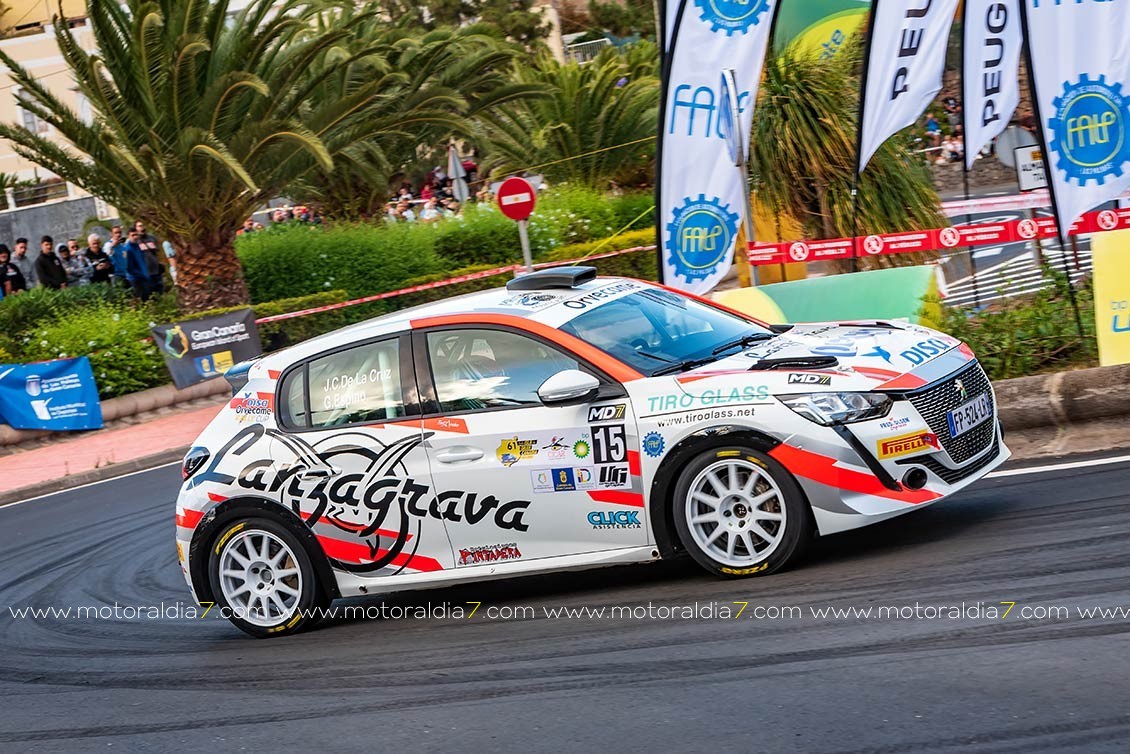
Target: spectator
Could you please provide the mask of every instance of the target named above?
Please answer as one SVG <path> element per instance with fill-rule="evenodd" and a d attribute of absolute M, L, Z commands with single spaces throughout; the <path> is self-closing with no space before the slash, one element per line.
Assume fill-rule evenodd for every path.
<path fill-rule="evenodd" d="M 163 269 L 160 263 L 158 252 L 159 247 L 157 239 L 151 235 L 147 234 L 144 223 L 138 219 L 134 226 L 138 234 L 138 244 L 144 255 L 148 273 L 148 287 L 150 295 L 164 293 L 165 288 L 164 284 Z"/>
<path fill-rule="evenodd" d="M 244 222 L 241 228 L 236 231 L 237 236 L 251 233 L 255 231 L 255 224 L 253 218 L 247 218 Z"/>
<path fill-rule="evenodd" d="M 35 287 L 39 282 L 35 267 L 33 262 L 27 255 L 28 240 L 22 237 L 16 239 L 12 261 L 20 271 L 25 281 L 27 289 Z"/>
<path fill-rule="evenodd" d="M 176 267 L 176 251 L 172 244 L 167 240 L 162 242 L 162 248 L 169 265 L 169 274 L 175 284 L 177 278 Z"/>
<path fill-rule="evenodd" d="M 93 268 L 79 249 L 77 241 L 68 238 L 68 243 L 59 245 L 57 252 L 67 273 L 67 283 L 69 287 L 88 285 L 93 274 Z"/>
<path fill-rule="evenodd" d="M 437 208 L 437 204 L 435 199 L 428 199 L 425 203 L 419 217 L 420 221 L 429 223 L 437 221 L 442 218 L 442 214 Z"/>
<path fill-rule="evenodd" d="M 48 288 L 57 289 L 65 288 L 67 284 L 67 273 L 62 262 L 53 249 L 53 239 L 49 236 L 42 236 L 41 241 L 41 253 L 35 261 L 35 272 L 40 284 Z"/>
<path fill-rule="evenodd" d="M 445 218 L 454 218 L 461 217 L 461 208 L 459 202 L 453 198 L 449 198 L 443 202 L 443 213 Z"/>
<path fill-rule="evenodd" d="M 113 277 L 115 284 L 130 288 L 129 278 L 127 268 L 126 240 L 123 236 L 122 226 L 114 224 L 111 228 L 111 237 L 109 243 L 109 255 L 113 268 Z"/>
<path fill-rule="evenodd" d="M 942 138 L 942 134 L 940 125 L 933 114 L 928 114 L 925 127 L 926 133 L 926 137 L 931 146 L 936 147 L 940 145 Z"/>
<path fill-rule="evenodd" d="M 396 212 L 399 220 L 411 223 L 416 221 L 416 216 L 410 206 L 409 201 L 399 201 Z"/>
<path fill-rule="evenodd" d="M 0 292 L 6 297 L 26 290 L 26 282 L 21 271 L 11 260 L 11 253 L 6 245 L 0 243 Z"/>
<path fill-rule="evenodd" d="M 140 247 L 140 234 L 135 227 L 131 228 L 124 246 L 127 262 L 127 279 L 136 297 L 143 301 L 148 299 L 153 293 L 151 288 L 148 267 L 145 254 Z"/>
<path fill-rule="evenodd" d="M 110 256 L 102 250 L 102 240 L 97 234 L 93 233 L 88 236 L 88 245 L 83 254 L 92 267 L 91 283 L 109 283 L 114 270 L 114 266 Z"/>

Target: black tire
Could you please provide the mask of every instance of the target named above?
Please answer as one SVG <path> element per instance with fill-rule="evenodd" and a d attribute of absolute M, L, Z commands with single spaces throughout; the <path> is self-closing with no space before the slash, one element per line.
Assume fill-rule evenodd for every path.
<path fill-rule="evenodd" d="M 326 607 L 330 602 L 320 584 L 310 554 L 297 536 L 284 525 L 268 518 L 253 517 L 232 521 L 224 525 L 210 547 L 208 555 L 208 576 L 216 604 L 231 623 L 248 634 L 257 638 L 277 637 L 297 632 L 313 625 L 319 617 L 310 613 Z M 271 613 L 262 614 L 262 606 L 241 604 L 242 594 L 235 596 L 236 605 L 225 590 L 225 584 L 220 574 L 221 564 L 237 555 L 247 558 L 251 548 L 257 549 L 266 540 L 269 556 L 280 557 L 280 544 L 288 548 L 278 566 L 285 575 L 276 581 L 273 573 L 260 567 L 262 560 L 251 560 L 245 582 L 249 584 L 261 573 L 268 573 L 261 594 L 267 596 L 273 593 L 290 609 L 285 612 L 272 602 L 267 609 L 280 612 L 276 620 Z M 239 577 L 227 581 L 230 589 L 239 588 Z M 254 577 L 250 574 L 254 568 L 260 568 Z M 297 592 L 297 599 L 289 592 Z"/>
<path fill-rule="evenodd" d="M 798 561 L 814 535 L 814 525 L 808 501 L 793 476 L 778 461 L 745 445 L 728 445 L 705 450 L 692 458 L 677 478 L 672 499 L 674 523 L 680 540 L 691 557 L 706 570 L 719 576 L 732 578 L 767 575 Z M 749 493 L 713 494 L 730 488 L 730 468 L 737 472 L 737 487 L 744 488 L 750 479 L 754 480 Z M 734 540 L 732 557 L 720 550 Z M 752 502 L 774 492 L 774 496 L 757 505 Z M 718 508 L 711 508 L 708 498 L 718 499 Z M 698 493 L 694 500 L 689 499 L 692 491 Z M 718 523 L 706 520 L 717 515 Z M 725 483 L 720 490 L 715 479 Z M 695 524 L 690 523 L 693 516 L 699 519 Z M 775 514 L 780 520 L 769 520 Z"/>

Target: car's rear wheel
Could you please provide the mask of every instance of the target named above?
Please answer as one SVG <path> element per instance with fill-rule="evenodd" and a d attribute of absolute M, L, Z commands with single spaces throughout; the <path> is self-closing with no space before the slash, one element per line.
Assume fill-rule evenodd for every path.
<path fill-rule="evenodd" d="M 676 529 L 684 546 L 697 563 L 715 574 L 734 577 L 772 573 L 797 560 L 812 536 L 813 524 L 807 502 L 796 481 L 787 470 L 772 458 L 749 447 L 737 445 L 707 449 L 690 461 L 677 480 L 673 500 Z"/>
<path fill-rule="evenodd" d="M 328 603 L 322 592 L 309 554 L 296 536 L 283 525 L 266 518 L 251 518 L 229 523 L 217 537 L 209 555 L 209 577 L 214 597 L 228 619 L 246 633 L 258 637 L 279 636 L 295 632 L 316 622 L 318 616 L 310 614 Z"/>

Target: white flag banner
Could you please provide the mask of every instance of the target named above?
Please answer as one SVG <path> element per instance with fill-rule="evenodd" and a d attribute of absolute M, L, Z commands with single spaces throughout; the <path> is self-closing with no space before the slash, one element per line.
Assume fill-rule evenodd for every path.
<path fill-rule="evenodd" d="M 1130 185 L 1130 4 L 1127 0 L 1111 2 L 1059 3 L 1054 0 L 1024 0 L 1023 6 L 1040 124 L 1048 151 L 1045 162 L 1057 208 L 1059 225 L 1062 235 L 1085 212 L 1122 194 Z"/>
<path fill-rule="evenodd" d="M 1020 16 L 1020 0 L 965 0 L 963 26 L 963 108 L 966 168 L 972 169 L 977 154 L 1007 127 L 1020 100 L 1019 62 L 1022 45 L 1022 24 Z"/>
<path fill-rule="evenodd" d="M 860 173 L 881 145 L 895 133 L 915 123 L 941 90 L 949 34 L 959 0 L 875 0 L 872 9 L 873 18 L 865 80 L 859 162 Z"/>
<path fill-rule="evenodd" d="M 722 123 L 726 106 L 721 89 L 721 72 L 728 68 L 734 69 L 739 109 L 738 137 L 748 143 L 759 82 L 778 0 L 702 0 L 686 4 L 678 30 L 665 29 L 665 37 L 672 41 L 661 132 L 658 238 L 665 284 L 700 295 L 713 289 L 730 271 L 745 204 L 742 172 L 732 163 Z"/>
<path fill-rule="evenodd" d="M 673 40 L 673 33 L 677 23 L 679 10 L 683 5 L 686 0 L 667 0 L 663 5 L 663 12 L 665 21 L 664 32 L 664 38 L 665 52 L 670 50 Z"/>

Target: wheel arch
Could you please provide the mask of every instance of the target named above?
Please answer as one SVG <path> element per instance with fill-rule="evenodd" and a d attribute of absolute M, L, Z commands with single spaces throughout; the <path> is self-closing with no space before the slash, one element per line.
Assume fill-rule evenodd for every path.
<path fill-rule="evenodd" d="M 675 528 L 672 496 L 678 475 L 691 457 L 713 447 L 720 447 L 737 443 L 747 444 L 757 450 L 767 453 L 780 444 L 780 441 L 763 432 L 742 425 L 725 425 L 701 429 L 688 435 L 675 444 L 662 461 L 652 481 L 650 492 L 649 518 L 656 545 L 662 558 L 670 559 L 684 549 Z"/>
<path fill-rule="evenodd" d="M 277 502 L 268 499 L 251 496 L 242 496 L 224 500 L 207 512 L 193 533 L 189 548 L 188 563 L 190 577 L 199 602 L 216 602 L 207 572 L 210 549 L 223 527 L 233 521 L 252 517 L 267 518 L 283 525 L 294 534 L 307 551 L 323 592 L 332 599 L 341 597 L 340 591 L 326 556 L 311 529 L 294 513 Z"/>

